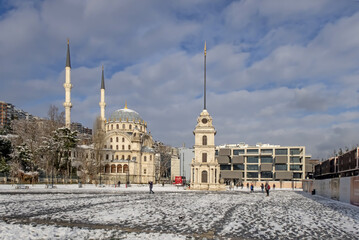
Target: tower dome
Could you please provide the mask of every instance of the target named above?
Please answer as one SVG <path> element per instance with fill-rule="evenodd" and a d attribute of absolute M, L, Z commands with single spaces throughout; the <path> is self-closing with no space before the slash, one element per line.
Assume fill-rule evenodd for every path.
<path fill-rule="evenodd" d="M 109 121 L 113 121 L 126 122 L 126 121 L 133 122 L 143 122 L 143 120 L 139 114 L 136 111 L 126 108 L 122 109 L 119 109 L 113 112 L 110 117 Z"/>

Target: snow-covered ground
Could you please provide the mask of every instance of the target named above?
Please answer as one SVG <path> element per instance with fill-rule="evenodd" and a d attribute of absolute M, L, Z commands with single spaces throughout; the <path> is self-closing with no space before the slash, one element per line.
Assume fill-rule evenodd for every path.
<path fill-rule="evenodd" d="M 30 189 L 15 189 L 15 185 L 0 185 L 0 239 L 182 239 L 335 239 L 359 239 L 359 208 L 351 205 L 317 196 L 313 196 L 301 191 L 283 190 L 272 190 L 268 198 L 258 189 L 253 193 L 249 193 L 247 189 L 236 189 L 224 192 L 206 192 L 185 190 L 174 186 L 154 186 L 155 194 L 149 194 L 148 186 L 133 185 L 127 188 L 123 185 L 118 189 L 113 186 L 99 187 L 91 185 L 86 185 L 79 189 L 77 185 L 59 185 L 54 189 L 46 189 L 44 185 L 28 185 Z"/>

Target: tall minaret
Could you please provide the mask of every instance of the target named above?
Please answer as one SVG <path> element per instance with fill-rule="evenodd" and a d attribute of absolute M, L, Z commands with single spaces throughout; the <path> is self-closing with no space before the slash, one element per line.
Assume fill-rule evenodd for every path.
<path fill-rule="evenodd" d="M 65 81 L 64 85 L 65 91 L 65 101 L 63 104 L 63 105 L 65 108 L 65 126 L 68 128 L 72 127 L 71 126 L 71 110 L 72 106 L 71 99 L 71 90 L 72 86 L 71 81 L 71 68 L 70 55 L 69 42 L 69 38 L 67 41 L 67 55 L 66 59 L 65 76 Z"/>
<path fill-rule="evenodd" d="M 198 190 L 224 190 L 226 186 L 220 183 L 220 166 L 216 160 L 215 151 L 215 137 L 216 131 L 213 125 L 212 118 L 208 112 L 206 108 L 206 44 L 205 42 L 204 53 L 204 108 L 197 119 L 197 124 L 193 133 L 195 136 L 195 143 L 194 148 L 195 156 L 192 161 L 191 168 L 191 189 Z"/>
<path fill-rule="evenodd" d="M 101 100 L 99 104 L 99 105 L 101 109 L 101 119 L 103 123 L 106 119 L 105 118 L 105 109 L 106 105 L 105 100 L 105 90 L 104 73 L 104 68 L 102 65 L 102 70 L 101 87 Z"/>

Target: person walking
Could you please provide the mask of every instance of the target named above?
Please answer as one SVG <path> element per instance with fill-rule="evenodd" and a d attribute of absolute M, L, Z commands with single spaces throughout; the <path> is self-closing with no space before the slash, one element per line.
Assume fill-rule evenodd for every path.
<path fill-rule="evenodd" d="M 265 188 L 267 196 L 269 196 L 270 185 L 267 183 L 266 182 Z"/>
<path fill-rule="evenodd" d="M 121 182 L 119 180 L 118 183 L 118 187 L 120 187 Z"/>
<path fill-rule="evenodd" d="M 275 188 L 275 184 L 273 184 L 273 191 Z"/>
<path fill-rule="evenodd" d="M 264 191 L 264 184 L 262 182 L 261 187 L 262 194 Z"/>
<path fill-rule="evenodd" d="M 153 189 L 152 191 L 153 187 L 153 183 L 151 180 L 149 183 L 150 194 L 154 194 Z"/>
<path fill-rule="evenodd" d="M 249 189 L 249 183 L 247 183 L 247 189 Z"/>
<path fill-rule="evenodd" d="M 254 192 L 254 187 L 252 183 L 250 187 L 251 192 Z"/>

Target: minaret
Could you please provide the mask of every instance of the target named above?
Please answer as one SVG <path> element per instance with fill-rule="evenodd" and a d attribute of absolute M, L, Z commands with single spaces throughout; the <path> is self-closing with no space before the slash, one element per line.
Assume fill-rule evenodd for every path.
<path fill-rule="evenodd" d="M 99 104 L 99 105 L 101 109 L 101 119 L 103 123 L 106 119 L 105 118 L 105 109 L 106 105 L 105 100 L 105 90 L 104 73 L 104 68 L 102 65 L 102 70 L 101 87 L 101 100 Z"/>
<path fill-rule="evenodd" d="M 71 126 L 71 110 L 72 106 L 71 99 L 71 90 L 72 86 L 71 81 L 71 68 L 70 55 L 69 42 L 69 38 L 67 41 L 67 55 L 66 59 L 65 76 L 65 82 L 63 86 L 64 86 L 65 90 L 65 101 L 63 104 L 63 105 L 65 109 L 65 126 L 68 128 L 72 127 Z"/>
<path fill-rule="evenodd" d="M 225 190 L 225 185 L 221 184 L 219 179 L 220 173 L 220 166 L 217 161 L 215 155 L 215 137 L 216 131 L 212 123 L 212 118 L 206 109 L 206 44 L 205 42 L 204 53 L 204 108 L 197 119 L 197 124 L 193 133 L 195 136 L 195 146 L 194 144 L 195 157 L 192 161 L 191 168 L 191 189 L 198 190 Z"/>

